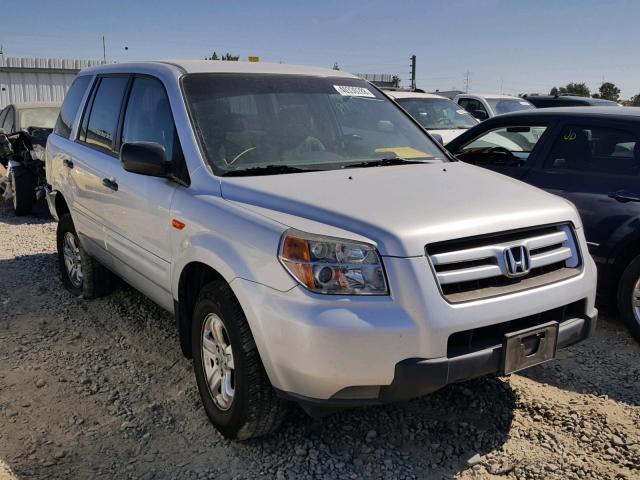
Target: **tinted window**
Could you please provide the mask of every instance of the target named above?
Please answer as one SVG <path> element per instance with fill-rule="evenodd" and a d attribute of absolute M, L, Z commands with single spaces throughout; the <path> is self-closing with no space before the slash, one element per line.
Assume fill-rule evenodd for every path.
<path fill-rule="evenodd" d="M 535 108 L 531 103 L 523 99 L 514 99 L 492 98 L 487 98 L 486 100 L 497 115 L 523 110 L 527 110 Z"/>
<path fill-rule="evenodd" d="M 209 163 L 220 173 L 225 174 L 267 166 L 283 166 L 307 169 L 338 169 L 346 165 L 397 156 L 428 161 L 446 161 L 445 154 L 393 102 L 361 80 L 349 78 L 329 78 L 286 75 L 207 75 L 186 75 L 183 85 L 194 127 Z"/>
<path fill-rule="evenodd" d="M 478 121 L 459 105 L 452 101 L 447 99 L 431 98 L 400 98 L 395 100 L 414 118 L 426 129 L 467 129 L 477 125 Z"/>
<path fill-rule="evenodd" d="M 159 80 L 145 77 L 138 77 L 134 81 L 127 106 L 123 128 L 122 143 L 138 141 L 154 142 L 164 146 L 167 160 L 173 160 L 177 144 L 177 134 L 165 89 Z"/>
<path fill-rule="evenodd" d="M 105 77 L 101 79 L 92 105 L 89 117 L 86 137 L 85 141 L 89 144 L 111 151 L 114 151 L 113 145 L 123 96 L 128 81 L 128 77 Z"/>
<path fill-rule="evenodd" d="M 5 131 L 7 133 L 12 133 L 14 130 L 14 122 L 15 116 L 13 107 L 8 107 L 7 111 L 2 127 Z"/>
<path fill-rule="evenodd" d="M 621 175 L 637 175 L 640 171 L 640 143 L 635 132 L 619 129 L 595 126 L 594 127 L 569 125 L 564 127 L 552 148 L 551 152 L 545 162 L 545 167 L 554 169 L 577 170 L 584 172 L 616 174 Z"/>
<path fill-rule="evenodd" d="M 480 111 L 484 112 L 488 114 L 484 106 L 479 100 L 473 99 L 460 99 L 459 103 L 463 108 L 469 112 Z"/>
<path fill-rule="evenodd" d="M 457 157 L 466 162 L 486 166 L 509 166 L 520 167 L 525 165 L 536 144 L 546 130 L 546 126 L 512 126 L 497 128 L 485 133 L 459 149 Z"/>
<path fill-rule="evenodd" d="M 69 138 L 73 124 L 81 102 L 87 88 L 91 80 L 91 76 L 82 76 L 76 78 L 72 84 L 66 95 L 63 103 L 56 123 L 54 128 L 54 132 L 62 137 Z"/>

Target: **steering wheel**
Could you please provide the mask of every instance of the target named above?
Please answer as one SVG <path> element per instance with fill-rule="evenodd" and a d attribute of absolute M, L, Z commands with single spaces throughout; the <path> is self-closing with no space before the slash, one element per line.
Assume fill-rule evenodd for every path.
<path fill-rule="evenodd" d="M 308 136 L 297 148 L 298 151 L 303 152 L 309 152 L 326 151 L 326 148 L 322 142 L 318 139 L 316 137 Z"/>
<path fill-rule="evenodd" d="M 498 146 L 489 149 L 487 153 L 491 154 L 491 155 L 495 153 L 501 156 L 505 154 L 505 158 L 503 160 L 505 164 L 510 166 L 514 165 L 517 166 L 521 166 L 525 164 L 525 160 L 519 158 L 514 155 L 511 151 L 504 147 Z"/>

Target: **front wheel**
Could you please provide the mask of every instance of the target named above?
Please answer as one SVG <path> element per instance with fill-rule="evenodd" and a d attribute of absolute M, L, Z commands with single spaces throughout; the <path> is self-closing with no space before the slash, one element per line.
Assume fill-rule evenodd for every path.
<path fill-rule="evenodd" d="M 264 369 L 246 318 L 239 303 L 228 285 L 223 281 L 214 281 L 204 286 L 200 292 L 195 306 L 192 325 L 192 347 L 195 376 L 202 402 L 210 421 L 226 438 L 244 440 L 270 433 L 278 428 L 286 414 L 286 402 L 277 397 Z"/>
<path fill-rule="evenodd" d="M 620 314 L 634 337 L 640 342 L 640 256 L 637 256 L 626 268 L 621 278 L 618 289 L 618 296 L 617 301 Z"/>

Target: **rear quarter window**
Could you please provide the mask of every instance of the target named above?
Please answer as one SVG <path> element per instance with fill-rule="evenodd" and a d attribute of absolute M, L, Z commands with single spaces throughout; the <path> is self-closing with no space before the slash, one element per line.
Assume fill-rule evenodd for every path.
<path fill-rule="evenodd" d="M 54 128 L 54 133 L 65 138 L 70 138 L 72 127 L 84 95 L 91 80 L 92 76 L 80 76 L 75 79 L 66 95 Z"/>

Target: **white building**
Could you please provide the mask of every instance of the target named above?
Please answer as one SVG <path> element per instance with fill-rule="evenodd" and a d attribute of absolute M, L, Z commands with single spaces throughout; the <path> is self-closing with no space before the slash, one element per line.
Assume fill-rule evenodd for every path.
<path fill-rule="evenodd" d="M 39 101 L 62 101 L 77 72 L 81 69 L 91 66 L 103 64 L 102 61 L 93 60 L 5 57 L 0 54 L 0 110 L 8 104 Z"/>

